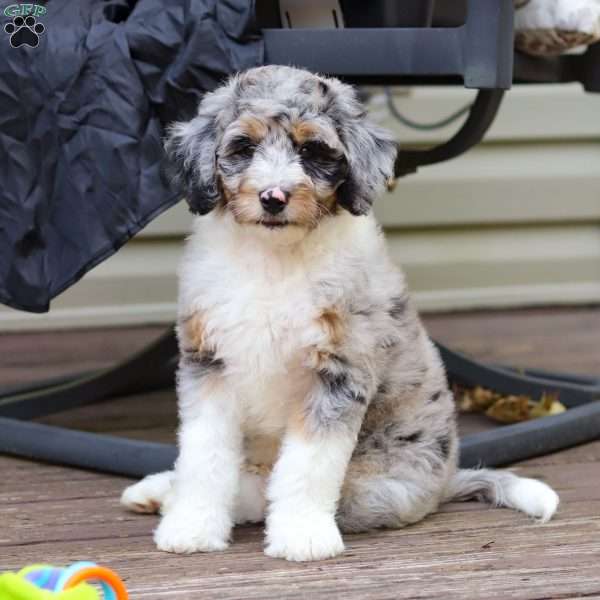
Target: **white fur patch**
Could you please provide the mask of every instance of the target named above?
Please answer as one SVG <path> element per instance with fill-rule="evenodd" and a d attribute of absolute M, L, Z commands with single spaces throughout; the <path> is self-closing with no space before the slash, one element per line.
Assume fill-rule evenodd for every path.
<path fill-rule="evenodd" d="M 558 508 L 559 502 L 559 496 L 546 484 L 537 480 L 526 478 L 517 477 L 504 488 L 504 500 L 503 504 L 508 507 L 518 510 L 536 519 L 542 523 L 546 522 L 552 518 Z"/>
<path fill-rule="evenodd" d="M 151 514 L 159 512 L 164 504 L 168 502 L 173 487 L 175 475 L 174 471 L 166 471 L 148 476 L 125 489 L 121 497 L 121 504 L 126 508 L 134 512 L 146 514 Z M 258 523 L 265 519 L 266 505 L 265 489 L 266 483 L 264 477 L 255 473 L 241 472 L 239 490 L 235 501 L 234 518 L 235 524 Z"/>
<path fill-rule="evenodd" d="M 270 529 L 267 536 L 266 554 L 271 557 L 282 558 L 292 561 L 303 561 L 320 560 L 337 556 L 345 550 L 341 535 L 333 516 L 316 511 L 304 511 L 298 514 L 274 515 L 270 516 Z"/>
<path fill-rule="evenodd" d="M 449 483 L 445 500 L 463 500 L 471 498 L 484 498 L 495 505 L 516 509 L 542 522 L 547 522 L 555 513 L 559 503 L 559 497 L 547 484 L 533 479 L 520 477 L 509 471 L 486 469 L 460 469 Z"/>
<path fill-rule="evenodd" d="M 144 513 L 155 513 L 159 512 L 172 487 L 174 474 L 173 470 L 154 474 L 146 477 L 137 483 L 127 487 L 122 494 L 120 501 L 122 505 L 133 512 Z"/>
<path fill-rule="evenodd" d="M 186 553 L 219 551 L 227 548 L 232 524 L 227 515 L 221 510 L 198 509 L 194 502 L 186 502 L 181 500 L 166 513 L 154 533 L 154 540 L 159 550 L 176 553 Z"/>
<path fill-rule="evenodd" d="M 276 465 L 269 483 L 267 495 L 270 502 L 266 531 L 267 543 L 266 554 L 295 561 L 317 560 L 337 555 L 345 549 L 334 517 L 342 484 L 353 447 L 353 440 L 347 436 L 328 433 L 307 439 L 299 436 L 288 436 L 282 447 L 281 455 Z"/>
<path fill-rule="evenodd" d="M 241 474 L 238 494 L 236 498 L 234 513 L 234 520 L 236 524 L 253 523 L 258 523 L 264 521 L 266 512 L 266 497 L 265 492 L 266 482 L 264 477 L 258 474 L 242 472 Z"/>
<path fill-rule="evenodd" d="M 583 32 L 596 36 L 600 36 L 600 0 L 533 0 L 515 13 L 515 30 L 557 29 L 558 30 Z"/>

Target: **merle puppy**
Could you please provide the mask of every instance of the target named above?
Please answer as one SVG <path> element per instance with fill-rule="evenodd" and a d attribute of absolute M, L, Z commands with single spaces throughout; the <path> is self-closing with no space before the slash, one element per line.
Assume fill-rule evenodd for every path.
<path fill-rule="evenodd" d="M 125 490 L 121 502 L 136 512 L 163 512 L 154 539 L 161 550 L 184 553 L 225 549 L 235 523 L 266 521 L 266 554 L 291 560 L 319 560 L 343 552 L 341 532 L 358 532 L 380 527 L 397 528 L 421 520 L 445 501 L 476 497 L 519 510 L 545 522 L 557 509 L 558 496 L 545 484 L 505 472 L 457 469 L 457 439 L 453 397 L 447 386 L 442 362 L 408 297 L 402 273 L 389 259 L 381 231 L 370 212 L 371 204 L 393 176 L 396 146 L 389 134 L 369 124 L 353 89 L 337 80 L 284 66 L 251 69 L 204 98 L 194 119 L 172 126 L 165 142 L 173 177 L 197 217 L 180 266 L 178 332 L 181 356 L 177 381 L 180 414 L 179 455 L 174 471 L 153 475 Z"/>

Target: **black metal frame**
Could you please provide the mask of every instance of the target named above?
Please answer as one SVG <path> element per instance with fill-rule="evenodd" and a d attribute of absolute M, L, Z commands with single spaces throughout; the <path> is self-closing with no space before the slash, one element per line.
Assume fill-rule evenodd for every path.
<path fill-rule="evenodd" d="M 513 72 L 513 0 L 469 0 L 466 22 L 458 27 L 442 28 L 428 27 L 406 28 L 316 29 L 264 29 L 265 62 L 269 64 L 289 64 L 292 56 L 294 65 L 317 72 L 332 73 L 355 84 L 394 83 L 463 83 L 465 87 L 480 90 L 463 126 L 448 142 L 432 148 L 415 150 L 400 148 L 396 165 L 396 176 L 401 177 L 416 172 L 419 167 L 445 161 L 460 155 L 481 141 L 496 115 L 503 97 L 503 91 L 511 87 Z"/>
<path fill-rule="evenodd" d="M 505 90 L 480 90 L 473 104 L 470 109 L 466 120 L 459 130 L 451 139 L 444 143 L 428 149 L 414 150 L 399 148 L 395 168 L 395 177 L 402 177 L 416 172 L 419 167 L 439 163 L 459 156 L 480 142 L 489 128 L 498 112 Z"/>
<path fill-rule="evenodd" d="M 467 88 L 480 89 L 509 89 L 512 83 L 513 67 L 513 4 L 511 0 L 469 0 L 467 18 L 463 26 L 448 28 L 376 28 L 340 29 L 263 29 L 265 48 L 265 64 L 292 64 L 315 72 L 330 73 L 358 84 L 363 83 L 407 84 L 414 77 L 422 84 L 429 76 L 432 81 L 462 81 Z"/>
<path fill-rule="evenodd" d="M 414 173 L 419 166 L 436 163 L 459 155 L 480 141 L 495 117 L 505 89 L 510 87 L 513 75 L 512 24 L 513 0 L 468 0 L 468 16 L 465 24 L 455 28 L 409 28 L 334 30 L 264 30 L 266 63 L 285 64 L 292 63 L 316 71 L 332 73 L 356 83 L 458 83 L 480 90 L 464 124 L 453 138 L 440 146 L 424 150 L 401 149 L 396 166 L 396 176 Z M 117 397 L 172 385 L 177 357 L 176 342 L 172 328 L 152 345 L 114 368 L 0 391 L 0 452 L 52 462 L 132 476 L 140 476 L 169 468 L 177 456 L 173 446 L 70 430 L 28 421 L 56 412 Z M 523 394 L 538 398 L 545 392 L 559 392 L 561 401 L 570 409 L 563 414 L 466 436 L 461 442 L 461 465 L 466 467 L 482 464 L 494 467 L 599 438 L 600 431 L 600 379 L 483 365 L 438 344 L 450 379 L 466 385 L 481 385 L 502 393 Z M 514 73 L 515 81 L 546 82 L 581 81 L 587 91 L 600 91 L 600 43 L 581 56 L 568 56 L 549 60 L 529 57 L 517 53 Z"/>
<path fill-rule="evenodd" d="M 177 355 L 176 341 L 172 327 L 155 342 L 142 351 L 115 367 L 90 374 L 38 384 L 0 395 L 0 452 L 33 459 L 137 477 L 171 468 L 176 456 L 176 448 L 172 445 L 134 440 L 107 435 L 71 430 L 29 421 L 59 411 L 95 403 L 113 397 L 140 393 L 173 385 Z M 461 441 L 461 465 L 465 467 L 481 465 L 496 466 L 539 455 L 595 439 L 600 435 L 600 396 L 600 379 L 519 370 L 507 367 L 485 366 L 438 344 L 450 381 L 468 385 L 484 385 L 502 393 L 525 394 L 537 399 L 544 393 L 559 393 L 561 401 L 570 409 L 564 414 L 465 436 Z"/>
<path fill-rule="evenodd" d="M 554 57 L 534 57 L 519 52 L 515 52 L 514 77 L 514 83 L 560 83 L 577 82 L 581 83 L 587 92 L 600 92 L 600 42 L 589 46 L 584 54 L 565 55 Z"/>
<path fill-rule="evenodd" d="M 0 416 L 17 419 L 32 419 L 97 402 L 110 397 L 124 396 L 157 389 L 173 383 L 174 362 L 178 352 L 176 339 L 172 331 L 168 331 L 156 341 L 115 367 L 101 370 L 97 372 L 79 374 L 33 384 L 19 389 L 14 387 L 0 392 Z"/>

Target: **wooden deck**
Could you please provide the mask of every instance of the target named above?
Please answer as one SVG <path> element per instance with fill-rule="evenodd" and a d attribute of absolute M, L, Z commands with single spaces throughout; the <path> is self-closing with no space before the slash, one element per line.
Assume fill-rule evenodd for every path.
<path fill-rule="evenodd" d="M 224 553 L 181 557 L 156 552 L 150 536 L 157 517 L 128 514 L 119 507 L 118 496 L 128 481 L 120 478 L 0 456 L 0 571 L 36 562 L 65 564 L 86 558 L 114 568 L 126 581 L 132 600 L 267 598 L 431 598 L 600 598 L 600 441 L 517 465 L 517 472 L 547 481 L 560 492 L 562 504 L 555 520 L 541 527 L 513 511 L 489 508 L 477 503 L 451 504 L 419 524 L 399 531 L 384 531 L 346 537 L 347 552 L 339 558 L 318 563 L 297 564 L 266 558 L 262 553 L 262 530 L 258 527 L 237 528 L 233 545 Z M 426 319 L 433 335 L 457 347 L 495 361 L 581 372 L 600 372 L 600 308 L 537 310 L 433 316 Z M 103 366 L 131 352 L 161 331 L 158 327 L 126 330 L 31 334 L 0 336 L 0 381 L 2 385 L 55 374 Z M 64 425 L 155 440 L 172 440 L 175 423 L 174 396 L 169 392 L 161 392 L 81 409 L 44 420 Z"/>

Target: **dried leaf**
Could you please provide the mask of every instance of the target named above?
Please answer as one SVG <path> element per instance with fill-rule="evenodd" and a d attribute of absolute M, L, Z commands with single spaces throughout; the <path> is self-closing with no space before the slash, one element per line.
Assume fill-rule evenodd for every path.
<path fill-rule="evenodd" d="M 545 393 L 539 401 L 534 401 L 530 397 L 522 395 L 511 395 L 505 396 L 479 386 L 474 388 L 467 388 L 455 385 L 453 389 L 460 411 L 465 412 L 483 412 L 492 419 L 504 423 L 515 423 L 535 418 L 543 417 L 562 413 L 566 410 L 565 406 L 559 402 L 557 394 Z"/>
<path fill-rule="evenodd" d="M 531 418 L 536 418 L 558 414 L 565 412 L 566 408 L 563 404 L 559 402 L 557 394 L 544 394 L 539 402 L 535 403 L 531 410 L 530 415 Z"/>
<path fill-rule="evenodd" d="M 461 389 L 458 395 L 459 401 L 459 409 L 465 412 L 482 412 L 492 405 L 499 397 L 491 391 L 481 387 L 477 387 L 473 389 L 469 389 L 465 388 Z"/>
<path fill-rule="evenodd" d="M 486 415 L 500 422 L 507 423 L 513 423 L 528 420 L 530 417 L 531 405 L 532 403 L 530 399 L 524 396 L 506 396 L 498 400 L 486 410 Z"/>

